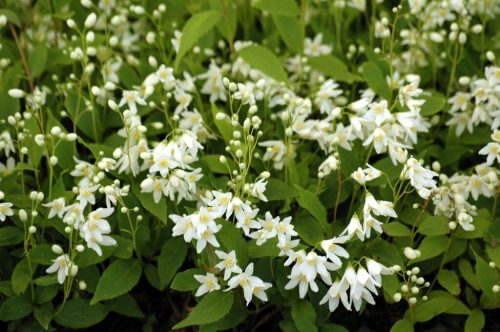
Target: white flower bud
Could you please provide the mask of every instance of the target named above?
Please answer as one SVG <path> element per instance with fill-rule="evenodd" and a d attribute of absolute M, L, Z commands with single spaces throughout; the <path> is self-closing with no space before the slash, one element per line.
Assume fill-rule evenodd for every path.
<path fill-rule="evenodd" d="M 96 14 L 94 13 L 92 13 L 88 15 L 84 23 L 85 28 L 89 29 L 89 28 L 93 27 L 96 22 L 97 18 Z"/>
<path fill-rule="evenodd" d="M 66 228 L 65 226 L 64 232 L 68 234 L 72 232 L 72 227 L 67 226 Z"/>
<path fill-rule="evenodd" d="M 87 288 L 87 285 L 85 281 L 81 280 L 82 281 L 79 281 L 78 285 L 79 289 L 83 291 L 84 290 Z"/>
<path fill-rule="evenodd" d="M 74 277 L 77 275 L 78 271 L 78 266 L 73 263 L 72 264 L 70 270 L 70 274 L 73 278 Z"/>
<path fill-rule="evenodd" d="M 22 147 L 20 151 L 22 155 L 23 153 L 25 156 L 28 152 L 28 148 L 26 147 Z"/>
<path fill-rule="evenodd" d="M 50 164 L 51 165 L 53 166 L 57 165 L 58 162 L 58 158 L 55 156 L 51 156 L 49 160 Z"/>
<path fill-rule="evenodd" d="M 74 20 L 70 19 L 69 18 L 66 22 L 67 26 L 71 29 L 75 28 L 76 26 L 76 24 Z"/>
<path fill-rule="evenodd" d="M 398 293 L 394 294 L 393 298 L 395 302 L 400 302 L 402 298 L 402 294 L 401 293 Z"/>
<path fill-rule="evenodd" d="M 80 244 L 76 246 L 76 250 L 79 252 L 83 252 L 85 248 L 83 245 Z"/>
<path fill-rule="evenodd" d="M 467 39 L 467 35 L 463 32 L 461 32 L 458 37 L 458 40 L 461 45 L 464 45 L 466 43 Z"/>
<path fill-rule="evenodd" d="M 37 230 L 35 226 L 34 227 L 33 225 L 29 227 L 28 230 L 30 234 L 32 234 L 36 233 L 36 229 Z"/>
<path fill-rule="evenodd" d="M 27 221 L 28 217 L 27 213 L 24 209 L 20 209 L 18 212 L 20 220 L 24 222 Z"/>
<path fill-rule="evenodd" d="M 494 62 L 495 60 L 495 55 L 491 50 L 486 52 L 486 57 L 490 62 Z"/>
<path fill-rule="evenodd" d="M 8 92 L 9 96 L 13 98 L 20 98 L 24 97 L 26 93 L 23 90 L 19 89 L 15 88 L 17 89 L 9 89 Z"/>
<path fill-rule="evenodd" d="M 402 285 L 400 289 L 401 289 L 401 291 L 405 293 L 409 291 L 409 289 L 408 285 L 404 284 L 405 285 Z"/>
<path fill-rule="evenodd" d="M 500 286 L 497 284 L 496 284 L 492 287 L 492 290 L 494 293 L 498 293 L 500 290 Z"/>
<path fill-rule="evenodd" d="M 491 261 L 490 263 L 489 261 L 489 267 L 491 268 L 495 268 L 496 266 L 495 262 Z"/>
<path fill-rule="evenodd" d="M 55 244 L 51 247 L 53 253 L 58 254 L 56 255 L 61 255 L 63 252 L 63 250 L 59 245 Z"/>
<path fill-rule="evenodd" d="M 419 292 L 419 288 L 415 286 L 411 288 L 411 293 L 414 294 L 418 294 Z"/>
<path fill-rule="evenodd" d="M 417 256 L 415 252 L 412 248 L 408 247 L 405 247 L 404 250 L 404 255 L 410 260 L 412 260 L 416 258 Z"/>
<path fill-rule="evenodd" d="M 417 303 L 417 298 L 413 297 L 412 296 L 409 300 L 409 302 L 412 306 L 413 305 Z"/>
<path fill-rule="evenodd" d="M 481 24 L 478 24 L 474 25 L 471 29 L 472 32 L 476 34 L 478 34 L 482 32 L 483 30 L 483 26 Z"/>
<path fill-rule="evenodd" d="M 449 229 L 451 230 L 455 230 L 457 226 L 456 222 L 452 221 L 451 220 L 448 224 Z"/>

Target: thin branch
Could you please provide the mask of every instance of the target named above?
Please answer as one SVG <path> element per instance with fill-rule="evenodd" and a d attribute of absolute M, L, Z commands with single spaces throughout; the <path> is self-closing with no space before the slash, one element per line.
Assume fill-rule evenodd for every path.
<path fill-rule="evenodd" d="M 13 36 L 20 55 L 23 65 L 25 74 L 26 74 L 30 88 L 30 91 L 33 92 L 35 88 L 34 85 L 32 76 L 28 64 L 25 53 L 20 42 L 18 35 L 13 25 L 14 24 L 9 23 L 9 27 L 11 32 Z"/>

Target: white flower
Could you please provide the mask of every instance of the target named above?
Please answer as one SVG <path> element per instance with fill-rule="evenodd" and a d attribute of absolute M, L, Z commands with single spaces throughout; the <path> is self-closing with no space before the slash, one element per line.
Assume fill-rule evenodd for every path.
<path fill-rule="evenodd" d="M 417 193 L 423 198 L 426 199 L 430 196 L 431 190 L 436 188 L 436 181 L 432 178 L 439 175 L 435 172 L 431 170 L 424 168 L 415 158 L 411 157 L 407 161 L 403 168 L 401 175 L 401 178 L 405 179 L 409 178 L 412 186 L 417 189 Z"/>
<path fill-rule="evenodd" d="M 223 260 L 214 266 L 222 271 L 223 269 L 224 271 L 224 280 L 228 280 L 232 273 L 236 273 L 238 274 L 242 272 L 241 268 L 237 265 L 237 263 L 236 254 L 234 250 L 228 253 L 225 253 L 221 251 L 217 250 L 216 249 L 215 253 L 219 259 Z"/>
<path fill-rule="evenodd" d="M 62 197 L 42 205 L 50 208 L 48 216 L 49 219 L 55 216 L 56 214 L 61 219 L 64 213 L 65 201 L 66 200 Z"/>
<path fill-rule="evenodd" d="M 12 216 L 13 214 L 13 212 L 11 208 L 13 205 L 12 203 L 4 202 L 5 203 L 0 203 L 0 221 L 5 221 L 6 217 L 8 216 Z"/>
<path fill-rule="evenodd" d="M 344 243 L 350 238 L 347 236 L 342 236 L 338 237 L 335 237 L 331 239 L 321 241 L 321 246 L 330 261 L 340 267 L 342 263 L 339 257 L 349 258 L 349 254 L 344 248 L 338 245 Z"/>
<path fill-rule="evenodd" d="M 15 170 L 16 165 L 15 160 L 14 158 L 10 157 L 8 157 L 6 162 L 5 164 L 0 162 L 0 177 L 3 177 L 11 175 Z"/>
<path fill-rule="evenodd" d="M 221 288 L 218 282 L 218 279 L 212 273 L 208 273 L 205 275 L 194 275 L 194 277 L 197 281 L 201 283 L 201 286 L 200 286 L 195 294 L 196 297 L 198 297 L 211 292 L 215 290 L 219 290 Z"/>
<path fill-rule="evenodd" d="M 310 56 L 318 56 L 323 55 L 330 54 L 332 50 L 332 47 L 327 45 L 322 44 L 322 40 L 323 36 L 321 32 L 312 39 L 308 37 L 307 36 L 304 40 L 304 54 Z"/>
<path fill-rule="evenodd" d="M 490 142 L 478 152 L 481 155 L 487 155 L 487 165 L 492 165 L 496 159 L 498 164 L 499 162 L 500 164 L 500 143 L 496 142 Z"/>
<path fill-rule="evenodd" d="M 178 236 L 183 235 L 185 242 L 190 242 L 195 237 L 196 233 L 196 228 L 193 221 L 196 216 L 190 215 L 185 215 L 181 216 L 172 214 L 168 216 L 175 224 L 172 230 L 172 236 Z"/>
<path fill-rule="evenodd" d="M 350 239 L 354 235 L 355 235 L 362 241 L 364 240 L 365 234 L 359 218 L 356 213 L 354 213 L 350 220 L 349 224 L 341 234 L 342 235 L 346 233 Z"/>
<path fill-rule="evenodd" d="M 319 303 L 321 305 L 328 302 L 330 312 L 335 311 L 341 301 L 344 306 L 347 310 L 351 310 L 351 305 L 348 299 L 347 291 L 349 288 L 349 284 L 343 278 L 341 282 L 337 280 L 331 285 L 326 295 L 322 299 Z"/>
<path fill-rule="evenodd" d="M 253 295 L 254 295 L 263 301 L 267 301 L 267 297 L 264 291 L 272 286 L 271 284 L 263 281 L 259 278 L 253 275 L 253 268 L 254 270 L 253 262 L 246 267 L 245 271 L 232 277 L 228 282 L 228 288 L 224 291 L 228 291 L 237 287 L 238 286 L 242 286 L 243 291 L 247 306 L 252 299 Z"/>
<path fill-rule="evenodd" d="M 137 104 L 142 105 L 146 105 L 146 101 L 141 97 L 139 92 L 134 90 L 124 90 L 122 96 L 122 98 L 118 106 L 121 107 L 126 104 L 129 108 L 133 115 L 137 114 Z"/>
<path fill-rule="evenodd" d="M 268 200 L 264 194 L 268 182 L 263 177 L 256 182 L 254 183 L 252 188 L 251 193 L 252 196 L 260 199 L 261 201 L 268 202 Z"/>
<path fill-rule="evenodd" d="M 368 111 L 365 113 L 364 118 L 369 121 L 371 122 L 375 122 L 376 125 L 379 126 L 386 121 L 392 119 L 392 115 L 389 110 L 387 106 L 387 100 L 383 100 L 379 102 L 375 102 L 368 105 Z"/>
<path fill-rule="evenodd" d="M 92 205 L 96 204 L 94 192 L 98 189 L 98 185 L 89 186 L 88 184 L 82 184 L 79 188 L 79 194 L 76 198 L 80 203 L 83 209 L 87 206 L 88 202 Z"/>
<path fill-rule="evenodd" d="M 153 194 L 153 198 L 155 203 L 159 202 L 166 188 L 168 181 L 165 179 L 153 177 L 149 177 L 142 181 L 140 185 L 141 189 L 141 193 L 143 192 L 148 193 L 152 192 Z"/>
<path fill-rule="evenodd" d="M 99 246 L 109 246 L 116 245 L 116 240 L 105 234 L 109 234 L 111 232 L 111 228 L 107 220 L 103 219 L 110 216 L 114 212 L 114 208 L 99 208 L 88 215 L 88 219 L 83 225 L 80 231 L 81 238 L 84 238 L 87 243 L 87 246 L 92 249 L 100 256 L 102 256 L 102 250 Z"/>
<path fill-rule="evenodd" d="M 232 200 L 232 193 L 229 192 L 225 193 L 213 190 L 211 193 L 214 197 L 211 201 L 210 199 L 205 199 L 206 204 L 209 206 L 213 207 L 219 211 L 221 215 L 225 213 L 226 213 L 226 219 L 228 219 L 230 215 L 231 214 L 227 212 L 228 210 L 228 206 L 231 204 Z"/>
<path fill-rule="evenodd" d="M 237 229 L 238 228 L 242 228 L 246 236 L 249 236 L 250 232 L 250 229 L 259 229 L 262 227 L 260 223 L 255 220 L 256 216 L 259 211 L 259 209 L 254 209 L 250 211 L 245 211 L 245 214 L 243 220 L 238 220 L 236 224 Z"/>
<path fill-rule="evenodd" d="M 53 260 L 53 264 L 48 268 L 46 270 L 47 273 L 53 273 L 57 271 L 57 277 L 59 284 L 63 284 L 66 278 L 70 273 L 75 274 L 78 269 L 76 265 L 72 262 L 67 254 L 64 254 L 59 256 Z"/>

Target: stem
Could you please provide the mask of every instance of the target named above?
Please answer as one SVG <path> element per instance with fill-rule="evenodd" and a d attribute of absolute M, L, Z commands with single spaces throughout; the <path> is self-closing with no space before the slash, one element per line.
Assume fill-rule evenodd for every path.
<path fill-rule="evenodd" d="M 435 284 L 436 280 L 437 282 L 437 277 L 439 273 L 443 267 L 445 263 L 446 257 L 447 259 L 448 252 L 451 246 L 455 233 L 452 233 L 450 237 L 445 251 L 441 260 L 440 265 L 435 276 L 434 276 L 433 280 L 430 285 L 427 291 L 427 295 L 429 293 Z"/>
<path fill-rule="evenodd" d="M 338 189 L 335 206 L 333 219 L 332 226 L 332 231 L 334 231 L 336 220 L 337 212 L 340 198 L 342 190 L 342 182 L 343 184 L 342 178 L 341 169 L 339 166 L 338 171 Z"/>
<path fill-rule="evenodd" d="M 13 36 L 23 64 L 24 71 L 27 77 L 31 93 L 35 89 L 34 85 L 32 75 L 30 70 L 28 64 L 25 53 L 20 42 L 18 35 L 13 25 L 14 24 L 9 23 L 9 28 Z"/>

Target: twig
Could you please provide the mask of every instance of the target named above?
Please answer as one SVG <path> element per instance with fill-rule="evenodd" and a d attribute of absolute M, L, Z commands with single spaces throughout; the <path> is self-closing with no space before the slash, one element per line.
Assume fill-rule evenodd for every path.
<path fill-rule="evenodd" d="M 35 88 L 34 87 L 33 79 L 30 71 L 26 57 L 24 51 L 22 47 L 16 31 L 13 25 L 14 24 L 9 23 L 9 27 L 11 32 L 13 36 L 17 47 L 20 54 L 24 69 L 25 73 L 27 77 L 30 88 L 30 91 L 33 92 Z"/>
<path fill-rule="evenodd" d="M 339 166 L 338 171 L 338 189 L 335 206 L 333 219 L 332 226 L 332 231 L 334 230 L 336 221 L 337 212 L 340 198 L 342 190 L 342 182 L 343 184 L 342 178 L 341 169 Z"/>

